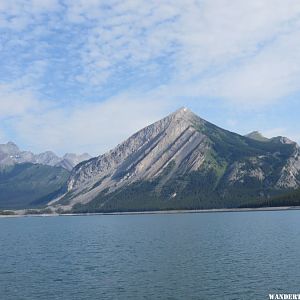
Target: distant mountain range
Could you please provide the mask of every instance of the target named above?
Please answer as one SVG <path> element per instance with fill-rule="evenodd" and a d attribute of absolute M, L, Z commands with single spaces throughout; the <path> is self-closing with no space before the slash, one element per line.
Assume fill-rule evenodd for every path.
<path fill-rule="evenodd" d="M 51 151 L 47 151 L 39 154 L 35 154 L 29 151 L 24 151 L 20 150 L 16 144 L 12 142 L 8 142 L 7 144 L 0 144 L 0 168 L 4 166 L 11 166 L 16 164 L 25 163 L 29 163 L 45 165 L 50 166 L 62 167 L 70 171 L 72 170 L 74 166 L 83 161 L 91 158 L 91 156 L 86 153 L 78 155 L 73 153 L 68 153 L 61 157 L 57 156 L 56 154 Z"/>
<path fill-rule="evenodd" d="M 296 143 L 284 137 L 278 137 L 270 139 L 264 138 L 258 131 L 244 136 L 222 129 L 202 119 L 186 108 L 182 108 L 163 119 L 141 130 L 109 152 L 79 164 L 73 169 L 66 185 L 66 193 L 54 201 L 50 205 L 52 209 L 69 210 L 76 212 L 99 212 L 153 210 L 221 208 L 249 207 L 270 204 L 274 197 L 296 190 L 300 187 L 300 148 Z"/>
<path fill-rule="evenodd" d="M 228 208 L 294 205 L 300 205 L 300 148 L 296 143 L 285 137 L 265 138 L 257 131 L 244 136 L 225 130 L 202 119 L 186 108 L 182 108 L 159 121 L 139 131 L 110 151 L 93 159 L 87 154 L 80 155 L 68 154 L 61 158 L 50 152 L 39 154 L 19 150 L 17 146 L 11 142 L 0 146 L 0 209 L 46 207 L 52 211 L 81 212 L 151 211 L 156 210 Z"/>
<path fill-rule="evenodd" d="M 65 154 L 62 158 L 49 151 L 39 154 L 34 154 L 28 151 L 21 151 L 16 144 L 9 142 L 6 144 L 0 144 L 0 209 L 17 209 L 41 207 L 47 204 L 49 201 L 65 192 L 66 183 L 69 177 L 70 172 L 75 165 L 83 161 L 92 158 L 87 154 L 78 155 L 74 154 Z"/>

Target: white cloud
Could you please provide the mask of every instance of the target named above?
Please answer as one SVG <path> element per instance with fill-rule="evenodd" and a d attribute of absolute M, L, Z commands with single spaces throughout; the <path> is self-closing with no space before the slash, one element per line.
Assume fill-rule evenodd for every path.
<path fill-rule="evenodd" d="M 120 95 L 120 96 L 105 102 L 100 103 L 80 104 L 67 109 L 63 107 L 49 107 L 44 106 L 40 110 L 35 112 L 23 110 L 23 115 L 18 114 L 18 118 L 12 119 L 11 127 L 18 133 L 19 139 L 36 151 L 46 151 L 46 147 L 59 153 L 70 152 L 89 152 L 94 155 L 98 155 L 107 151 L 138 130 L 147 125 L 163 117 L 169 110 L 170 105 L 166 102 L 157 101 L 153 99 L 146 99 L 142 102 L 137 98 L 132 95 Z"/>
<path fill-rule="evenodd" d="M 175 108 L 178 100 L 191 98 L 209 101 L 216 98 L 239 110 L 273 104 L 277 101 L 287 101 L 288 96 L 299 91 L 300 73 L 300 2 L 296 0 L 255 0 L 251 1 L 227 0 L 180 1 L 160 0 L 114 0 L 109 2 L 102 0 L 22 0 L 10 1 L 0 0 L 0 30 L 8 29 L 10 34 L 0 47 L 0 51 L 5 48 L 5 54 L 14 53 L 8 74 L 0 77 L 6 79 L 0 87 L 0 116 L 14 118 L 10 125 L 20 138 L 37 149 L 44 150 L 46 146 L 57 151 L 85 151 L 91 149 L 103 152 L 144 125 L 162 116 L 170 107 Z M 42 101 L 44 85 L 59 86 L 54 98 L 61 92 L 66 93 L 70 81 L 80 88 L 89 90 L 94 98 L 108 86 L 120 94 L 114 98 L 110 96 L 102 103 L 89 103 L 89 99 L 83 99 L 81 106 L 73 102 L 70 95 L 64 102 L 71 99 L 68 106 L 60 106 L 59 102 Z M 143 84 L 151 86 L 152 90 L 143 92 Z M 236 126 L 234 119 L 227 122 L 230 127 Z M 24 52 L 18 53 L 15 49 L 24 47 Z M 133 80 L 127 85 L 126 80 L 132 76 Z M 125 91 L 134 88 L 136 93 Z M 55 43 L 61 43 L 58 50 Z"/>
<path fill-rule="evenodd" d="M 0 28 L 5 28 L 20 31 L 26 29 L 30 25 L 35 23 L 44 14 L 52 13 L 57 11 L 61 8 L 58 0 L 14 0 L 15 1 L 0 0 Z"/>
<path fill-rule="evenodd" d="M 168 78 L 168 85 L 170 90 L 177 86 L 189 96 L 206 96 L 221 97 L 227 100 L 257 104 L 270 102 L 298 90 L 296 82 L 298 74 L 295 65 L 300 65 L 299 48 L 299 24 L 300 2 L 296 0 L 264 0 L 242 1 L 237 0 L 175 1 L 164 0 L 160 1 L 150 0 L 135 1 L 129 0 L 116 0 L 108 2 L 101 0 L 80 0 L 76 1 L 66 0 L 19 0 L 11 2 L 0 0 L 0 27 L 11 24 L 24 28 L 31 24 L 37 25 L 39 18 L 45 14 L 53 20 L 48 25 L 54 30 L 81 26 L 80 44 L 77 40 L 67 40 L 66 47 L 70 59 L 77 61 L 75 73 L 69 72 L 71 77 L 82 85 L 89 85 L 91 89 L 122 82 L 133 74 L 145 79 L 159 77 Z M 17 42 L 22 44 L 23 40 L 19 38 Z M 35 27 L 31 34 L 39 30 Z M 40 28 L 42 34 L 46 28 Z"/>
<path fill-rule="evenodd" d="M 298 90 L 299 69 L 294 66 L 300 65 L 299 46 L 299 24 L 300 2 L 296 0 L 264 0 L 242 1 L 237 0 L 181 1 L 115 1 L 108 4 L 103 1 L 91 0 L 89 1 L 64 1 L 67 8 L 67 19 L 69 23 L 91 24 L 83 47 L 79 48 L 80 58 L 79 64 L 82 71 L 74 77 L 81 83 L 97 87 L 120 81 L 134 72 L 139 72 L 139 76 L 158 77 L 170 72 L 168 86 L 170 91 L 175 90 L 184 96 L 207 96 L 250 105 L 258 105 L 271 103 Z M 165 69 L 161 61 L 167 62 L 169 68 Z"/>
<path fill-rule="evenodd" d="M 290 139 L 299 143 L 300 139 L 300 133 L 287 128 L 281 127 L 277 127 L 279 128 L 274 128 L 263 130 L 263 135 L 269 138 L 280 136 L 288 137 Z"/>
<path fill-rule="evenodd" d="M 287 136 L 288 130 L 285 128 L 280 127 L 278 128 L 273 128 L 265 130 L 263 130 L 263 135 L 269 138 L 280 136 Z"/>
<path fill-rule="evenodd" d="M 300 90 L 299 82 L 300 78 L 300 28 L 292 32 L 280 36 L 274 41 L 254 57 L 246 60 L 242 62 L 228 71 L 210 79 L 204 81 L 199 87 L 199 93 L 203 89 L 202 93 L 209 94 L 216 97 L 222 97 L 236 103 L 244 103 L 250 107 L 259 105 L 272 103 L 289 95 Z"/>
<path fill-rule="evenodd" d="M 17 89 L 12 90 L 10 86 L 4 85 L 0 85 L 0 119 L 3 118 L 15 117 L 22 116 L 30 111 L 36 110 L 41 104 L 36 100 L 34 95 L 32 91 L 28 90 L 23 90 Z"/>

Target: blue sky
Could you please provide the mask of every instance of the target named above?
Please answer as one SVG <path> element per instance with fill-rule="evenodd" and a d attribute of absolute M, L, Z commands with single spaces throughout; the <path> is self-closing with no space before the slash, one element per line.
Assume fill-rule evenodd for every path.
<path fill-rule="evenodd" d="M 110 1 L 92 0 L 0 0 L 0 144 L 12 139 L 23 148 L 39 152 L 51 149 L 60 154 L 67 152 L 88 152 L 95 156 L 105 152 L 139 129 L 161 118 L 182 106 L 188 107 L 202 117 L 224 128 L 243 134 L 257 129 L 267 136 L 285 135 L 300 143 L 300 125 L 298 121 L 300 109 L 300 2 L 296 0 L 254 0 L 250 1 L 228 0 L 143 1 L 115 0 Z"/>

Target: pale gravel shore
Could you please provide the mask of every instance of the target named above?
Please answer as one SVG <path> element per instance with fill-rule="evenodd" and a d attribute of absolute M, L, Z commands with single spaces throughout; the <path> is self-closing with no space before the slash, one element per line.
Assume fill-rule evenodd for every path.
<path fill-rule="evenodd" d="M 14 211 L 16 215 L 0 215 L 0 218 L 4 218 L 27 217 L 47 217 L 70 216 L 84 216 L 107 215 L 140 215 L 163 214 L 186 214 L 191 213 L 189 214 L 204 213 L 212 213 L 235 212 L 249 212 L 272 211 L 283 211 L 300 210 L 300 206 L 293 207 L 274 207 L 252 208 L 247 208 L 225 209 L 214 209 L 192 210 L 176 210 L 154 211 L 148 211 L 126 212 L 119 212 L 97 213 L 80 213 L 74 214 L 76 213 L 60 214 L 27 214 L 23 211 Z"/>

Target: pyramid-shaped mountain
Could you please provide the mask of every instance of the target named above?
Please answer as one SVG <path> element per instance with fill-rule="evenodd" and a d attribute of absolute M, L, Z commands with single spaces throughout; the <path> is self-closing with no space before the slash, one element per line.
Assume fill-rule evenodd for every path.
<path fill-rule="evenodd" d="M 300 153 L 298 144 L 281 137 L 268 140 L 261 140 L 239 135 L 220 128 L 202 119 L 186 108 L 182 108 L 163 119 L 139 131 L 107 153 L 77 165 L 73 170 L 67 185 L 67 193 L 51 203 L 52 207 L 79 212 L 137 211 L 144 210 L 179 209 L 223 208 L 239 207 L 254 204 L 259 201 L 265 201 L 271 197 L 291 189 L 297 189 L 300 185 Z"/>

